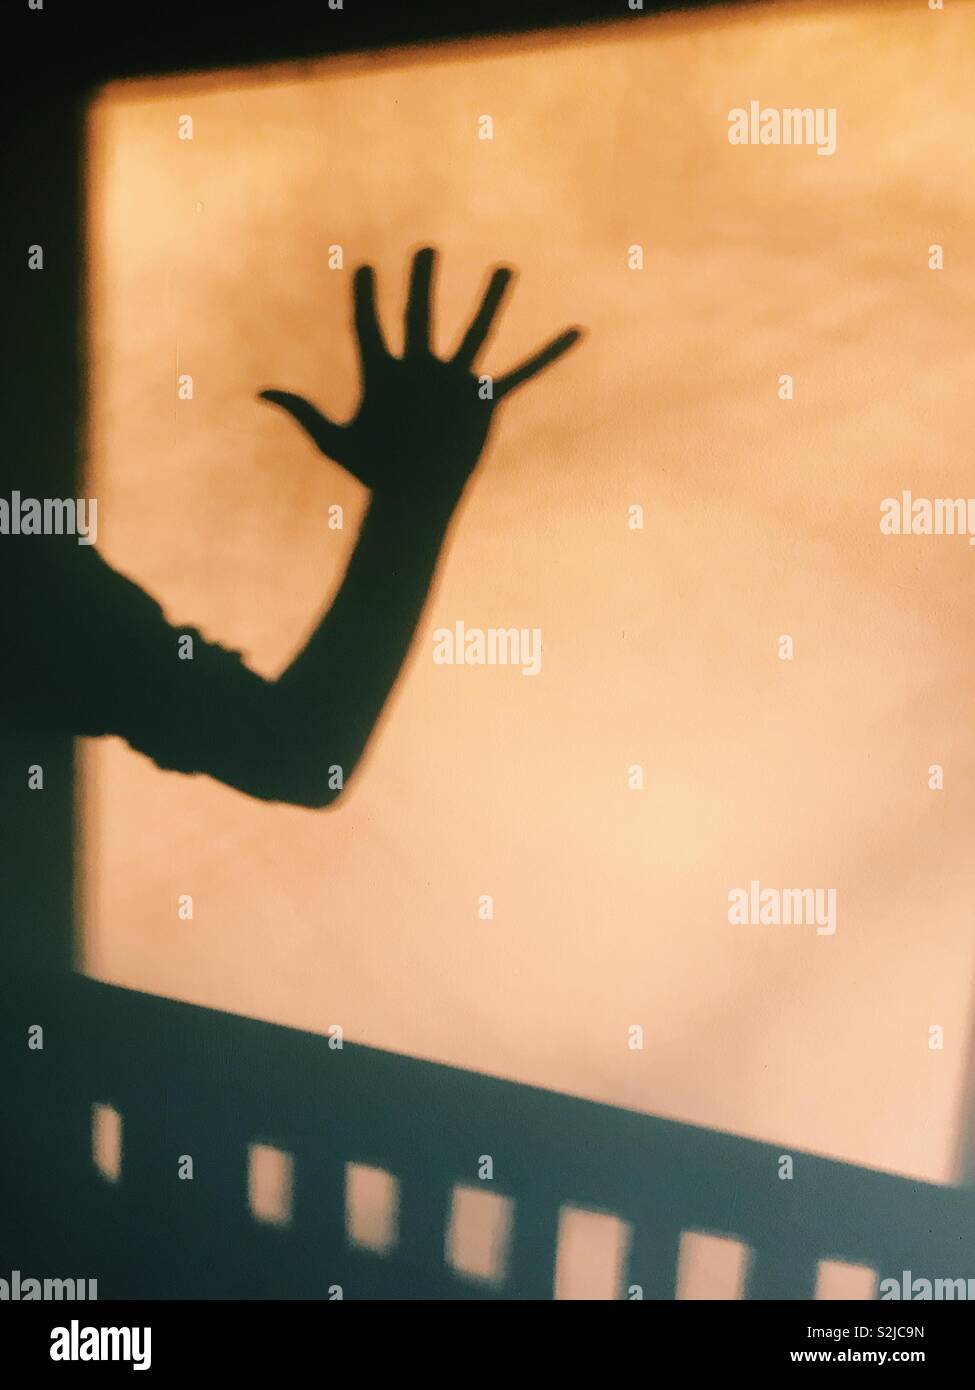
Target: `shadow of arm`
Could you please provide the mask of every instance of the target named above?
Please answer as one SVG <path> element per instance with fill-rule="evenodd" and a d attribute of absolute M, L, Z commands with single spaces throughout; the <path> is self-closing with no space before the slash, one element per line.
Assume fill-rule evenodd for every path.
<path fill-rule="evenodd" d="M 267 680 L 248 667 L 239 654 L 207 641 L 197 631 L 168 623 L 156 601 L 89 548 L 77 548 L 72 541 L 22 543 L 22 562 L 6 584 L 4 625 L 13 643 L 14 690 L 6 693 L 22 713 L 65 732 L 84 736 L 119 735 L 166 770 L 206 774 L 255 798 L 318 809 L 337 802 L 359 763 L 408 652 L 436 568 L 457 499 L 436 502 L 386 497 L 372 501 L 340 590 L 299 653 L 277 680 Z"/>

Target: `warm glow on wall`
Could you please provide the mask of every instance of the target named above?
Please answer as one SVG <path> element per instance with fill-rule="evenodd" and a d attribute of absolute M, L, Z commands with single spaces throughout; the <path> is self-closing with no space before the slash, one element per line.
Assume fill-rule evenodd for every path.
<path fill-rule="evenodd" d="M 975 200 L 970 171 L 972 8 L 956 4 L 932 22 L 924 5 L 882 6 L 772 7 L 317 65 L 120 84 L 102 93 L 90 114 L 90 472 L 104 554 L 185 620 L 272 674 L 285 665 L 339 579 L 365 496 L 255 393 L 284 386 L 348 415 L 357 393 L 349 310 L 351 268 L 374 262 L 387 332 L 396 335 L 410 250 L 429 241 L 441 249 L 438 345 L 453 343 L 490 266 L 505 260 L 521 273 L 485 369 L 499 372 L 567 322 L 587 325 L 588 341 L 503 410 L 397 693 L 349 799 L 332 814 L 261 805 L 206 779 L 165 774 L 116 739 L 85 747 L 84 968 L 103 980 L 355 1040 L 938 1180 L 950 1180 L 969 1045 L 975 947 L 970 882 L 975 754 L 971 605 L 975 552 L 963 537 L 881 535 L 880 502 L 890 496 L 964 497 L 971 490 L 973 277 L 964 240 Z M 837 110 L 836 150 L 729 144 L 727 112 L 750 103 Z M 433 632 L 456 625 L 541 630 L 541 670 L 435 665 Z M 751 884 L 836 890 L 836 928 L 729 924 L 728 892 Z M 345 530 L 326 529 L 330 505 L 345 507 Z M 945 245 L 945 269 L 929 270 L 930 244 Z M 180 374 L 193 376 L 193 401 L 176 399 Z M 943 791 L 929 788 L 930 765 L 945 768 Z"/>

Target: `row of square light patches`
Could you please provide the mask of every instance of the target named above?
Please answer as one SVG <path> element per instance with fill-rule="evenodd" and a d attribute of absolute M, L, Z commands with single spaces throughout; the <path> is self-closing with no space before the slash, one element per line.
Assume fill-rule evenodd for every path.
<path fill-rule="evenodd" d="M 556 1299 L 609 1300 L 634 1296 L 623 1285 L 631 1233 L 630 1225 L 614 1215 L 564 1205 L 560 1212 L 554 1291 Z M 505 1282 L 514 1221 L 514 1201 L 485 1187 L 458 1185 L 453 1189 L 444 1255 L 448 1266 L 461 1276 L 498 1288 Z M 681 1300 L 742 1299 L 751 1251 L 741 1241 L 690 1230 L 681 1235 L 676 1296 Z M 351 1162 L 346 1165 L 345 1218 L 347 1239 L 352 1246 L 385 1256 L 397 1246 L 398 1182 L 392 1174 L 371 1166 Z M 254 1220 L 286 1229 L 292 1221 L 293 1161 L 291 1154 L 257 1142 L 249 1147 L 248 1204 Z M 870 1268 L 826 1260 L 819 1262 L 815 1298 L 822 1300 L 851 1299 L 876 1299 L 878 1275 Z M 115 1183 L 121 1175 L 123 1121 L 113 1106 L 95 1104 L 92 1116 L 93 1162 L 104 1178 Z"/>

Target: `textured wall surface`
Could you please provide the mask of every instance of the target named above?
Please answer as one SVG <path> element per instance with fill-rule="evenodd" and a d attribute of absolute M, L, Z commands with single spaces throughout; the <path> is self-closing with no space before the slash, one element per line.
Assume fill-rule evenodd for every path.
<path fill-rule="evenodd" d="M 439 346 L 455 341 L 489 265 L 503 259 L 522 273 L 484 365 L 498 372 L 568 322 L 589 327 L 588 342 L 504 407 L 395 698 L 347 801 L 328 814 L 261 805 L 206 779 L 164 774 L 116 740 L 84 748 L 83 961 L 88 972 L 110 982 L 322 1032 L 335 1023 L 367 1043 L 936 1180 L 952 1179 L 972 1009 L 973 644 L 970 611 L 975 554 L 963 536 L 882 536 L 879 503 L 887 496 L 964 497 L 971 489 L 973 277 L 971 251 L 974 10 L 895 4 L 734 11 L 367 60 L 117 85 L 90 111 L 90 490 L 100 499 L 100 543 L 108 559 L 157 595 L 174 621 L 196 624 L 270 675 L 286 665 L 341 575 L 365 495 L 255 394 L 268 385 L 300 391 L 347 416 L 357 395 L 349 310 L 351 267 L 374 261 L 387 331 L 395 339 L 410 249 L 430 240 L 443 252 L 437 299 Z M 542 671 L 436 666 L 432 630 L 455 623 L 542 629 Z M 729 144 L 727 112 L 751 102 L 837 109 L 837 149 Z M 756 879 L 764 886 L 836 888 L 838 930 L 728 923 L 728 891 Z M 177 374 L 193 374 L 194 400 L 176 400 Z M 330 504 L 346 507 L 345 531 L 325 528 Z M 478 920 L 479 894 L 495 896 L 494 921 Z M 194 895 L 194 921 L 178 920 L 176 898 Z M 327 247 L 339 243 L 347 268 L 328 270 Z M 928 269 L 930 244 L 945 246 L 945 269 Z M 645 270 L 627 268 L 632 244 L 645 246 Z M 632 504 L 646 508 L 642 532 L 626 525 Z M 645 768 L 644 791 L 626 786 L 633 763 Z M 944 790 L 928 788 L 931 764 L 944 765 Z M 632 1024 L 646 1030 L 643 1051 L 626 1045 Z M 944 1050 L 928 1048 L 930 1026 L 945 1028 Z M 779 660 L 780 635 L 794 638 L 794 660 Z M 193 141 L 176 138 L 183 114 L 193 116 Z M 483 114 L 494 119 L 494 140 L 476 138 Z M 784 373 L 794 376 L 794 400 L 778 399 Z"/>

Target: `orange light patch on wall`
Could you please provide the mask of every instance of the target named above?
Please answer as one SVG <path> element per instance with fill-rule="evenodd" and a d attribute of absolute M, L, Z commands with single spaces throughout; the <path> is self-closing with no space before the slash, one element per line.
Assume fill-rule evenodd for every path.
<path fill-rule="evenodd" d="M 443 251 L 436 293 L 437 347 L 455 343 L 490 266 L 504 260 L 521 273 L 483 367 L 496 374 L 568 322 L 587 325 L 588 341 L 503 408 L 397 692 L 349 797 L 328 815 L 258 804 L 207 779 L 165 774 L 114 739 L 84 750 L 84 969 L 105 981 L 321 1032 L 338 1022 L 349 1039 L 937 1180 L 950 1180 L 969 1045 L 973 948 L 970 869 L 975 761 L 971 603 L 975 553 L 963 536 L 884 536 L 879 505 L 888 496 L 966 497 L 970 489 L 973 273 L 964 246 L 975 200 L 969 167 L 975 100 L 968 70 L 975 14 L 907 5 L 756 8 L 261 71 L 122 83 L 103 92 L 90 110 L 90 475 L 105 556 L 161 599 L 172 620 L 197 625 L 271 675 L 288 664 L 338 581 L 366 498 L 256 393 L 272 385 L 306 394 L 341 419 L 357 398 L 349 278 L 361 260 L 378 266 L 380 314 L 396 342 L 410 250 L 430 241 Z M 837 110 L 837 149 L 730 144 L 728 111 L 761 104 Z M 541 630 L 542 667 L 435 665 L 433 633 L 456 624 Z M 836 890 L 836 930 L 728 922 L 729 892 L 751 885 Z M 345 530 L 326 529 L 331 505 L 345 507 Z M 944 245 L 944 270 L 928 269 L 931 244 Z M 177 399 L 178 377 L 192 376 L 193 400 Z M 176 913 L 182 894 L 194 896 L 192 922 Z"/>

